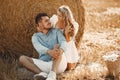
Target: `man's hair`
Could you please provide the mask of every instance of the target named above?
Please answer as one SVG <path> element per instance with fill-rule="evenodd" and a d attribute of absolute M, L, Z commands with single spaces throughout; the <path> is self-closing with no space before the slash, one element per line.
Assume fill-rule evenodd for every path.
<path fill-rule="evenodd" d="M 42 17 L 47 16 L 48 16 L 47 13 L 40 13 L 36 16 L 35 21 L 35 23 L 38 24 L 41 19 L 42 21 Z"/>

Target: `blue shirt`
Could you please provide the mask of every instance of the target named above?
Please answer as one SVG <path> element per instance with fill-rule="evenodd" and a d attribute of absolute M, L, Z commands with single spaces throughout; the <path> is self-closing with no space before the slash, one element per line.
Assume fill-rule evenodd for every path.
<path fill-rule="evenodd" d="M 51 28 L 47 34 L 45 34 L 41 32 L 34 33 L 32 37 L 32 43 L 34 47 L 38 53 L 39 55 L 39 59 L 43 60 L 44 61 L 48 61 L 46 62 L 51 61 L 51 57 L 48 53 L 47 55 L 47 50 L 49 49 L 53 49 L 55 44 L 59 44 L 61 49 L 63 49 L 65 52 L 66 46 L 66 40 L 63 34 L 60 30 L 55 28 Z"/>

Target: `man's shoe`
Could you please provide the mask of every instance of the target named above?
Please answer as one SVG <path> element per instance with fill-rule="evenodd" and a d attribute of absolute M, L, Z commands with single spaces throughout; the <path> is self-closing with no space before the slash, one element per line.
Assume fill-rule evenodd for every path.
<path fill-rule="evenodd" d="M 48 74 L 44 72 L 40 72 L 42 73 L 36 74 L 34 76 L 34 80 L 46 80 Z"/>
<path fill-rule="evenodd" d="M 56 80 L 56 73 L 52 71 L 50 71 L 50 74 L 49 72 L 48 76 L 46 80 Z"/>

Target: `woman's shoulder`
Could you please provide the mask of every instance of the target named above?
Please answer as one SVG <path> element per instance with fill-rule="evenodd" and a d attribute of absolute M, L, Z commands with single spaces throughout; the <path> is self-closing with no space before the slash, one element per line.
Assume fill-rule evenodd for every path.
<path fill-rule="evenodd" d="M 50 19 L 51 24 L 54 28 L 57 22 L 58 22 L 58 18 L 56 14 L 53 14 L 51 18 Z"/>
<path fill-rule="evenodd" d="M 53 18 L 57 18 L 57 15 L 55 14 L 54 13 L 50 19 Z"/>

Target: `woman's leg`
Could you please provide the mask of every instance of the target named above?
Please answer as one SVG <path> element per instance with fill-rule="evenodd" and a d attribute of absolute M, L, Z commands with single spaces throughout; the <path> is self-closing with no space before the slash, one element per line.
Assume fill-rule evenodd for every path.
<path fill-rule="evenodd" d="M 54 60 L 53 61 L 52 68 L 48 75 L 47 79 L 45 80 L 56 80 L 56 74 L 59 72 L 57 71 L 62 58 L 63 57 L 59 56 L 60 57 Z"/>
<path fill-rule="evenodd" d="M 48 77 L 46 80 L 56 80 L 56 74 L 61 73 L 65 71 L 67 66 L 67 62 L 64 54 L 60 55 L 62 56 L 58 56 L 60 57 L 54 61 L 53 60 L 53 64 L 52 71 L 49 72 Z"/>
<path fill-rule="evenodd" d="M 57 74 L 61 73 L 65 71 L 67 67 L 67 62 L 64 52 L 61 56 L 60 60 L 59 58 L 57 65 L 56 63 L 57 66 L 56 67 L 56 72 Z"/>
<path fill-rule="evenodd" d="M 57 70 L 61 61 L 62 57 L 62 55 L 60 55 L 58 59 L 54 60 L 53 61 L 53 65 L 52 72 L 53 70 L 56 74 L 57 72 Z"/>
<path fill-rule="evenodd" d="M 77 63 L 67 63 L 67 70 L 71 70 L 75 69 Z"/>

